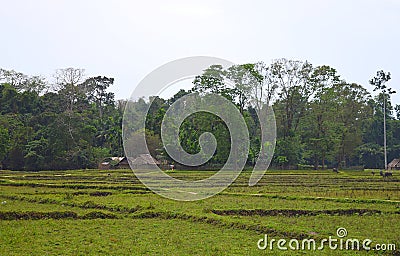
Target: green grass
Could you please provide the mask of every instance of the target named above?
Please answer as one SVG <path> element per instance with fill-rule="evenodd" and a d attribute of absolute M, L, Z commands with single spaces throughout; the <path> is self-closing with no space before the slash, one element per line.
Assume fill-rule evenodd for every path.
<path fill-rule="evenodd" d="M 211 255 L 254 254 L 258 252 L 253 242 L 258 240 L 258 235 L 244 230 L 224 229 L 201 223 L 196 223 L 180 220 L 144 219 L 126 219 L 122 220 L 61 220 L 56 222 L 52 220 L 24 221 L 14 221 L 2 222 L 0 226 L 2 235 L 0 239 L 2 246 L 0 255 L 32 255 L 32 249 L 34 249 L 34 255 L 48 254 L 77 255 L 190 255 Z M 31 248 L 32 242 L 31 238 L 35 236 L 35 248 Z"/>
<path fill-rule="evenodd" d="M 380 255 L 377 251 L 365 252 L 323 250 L 323 252 L 297 251 L 262 251 L 257 249 L 257 241 L 266 234 L 273 238 L 299 239 L 312 238 L 318 241 L 335 235 L 338 227 L 346 227 L 349 238 L 370 239 L 375 243 L 394 243 L 400 248 L 400 173 L 395 173 L 393 178 L 385 179 L 368 171 L 345 171 L 335 174 L 330 171 L 269 171 L 257 185 L 252 187 L 247 186 L 251 172 L 243 172 L 229 188 L 214 197 L 194 202 L 180 202 L 158 196 L 143 186 L 130 170 L 72 170 L 68 171 L 19 172 L 0 171 L 0 211 L 0 255 L 227 255 L 302 255 L 307 254 L 322 255 Z M 180 179 L 197 180 L 209 177 L 214 171 L 175 171 L 169 174 Z"/>

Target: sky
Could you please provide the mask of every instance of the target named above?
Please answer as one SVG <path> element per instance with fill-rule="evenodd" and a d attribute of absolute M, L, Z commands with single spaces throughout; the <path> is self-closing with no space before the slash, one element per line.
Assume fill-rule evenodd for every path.
<path fill-rule="evenodd" d="M 0 0 L 0 68 L 11 69 L 30 75 L 43 75 L 50 80 L 56 69 L 69 67 L 84 68 L 87 76 L 103 75 L 115 78 L 115 83 L 110 89 L 118 99 L 128 99 L 135 87 L 146 75 L 161 65 L 180 58 L 194 56 L 210 56 L 225 59 L 238 64 L 261 61 L 269 64 L 273 59 L 285 58 L 312 62 L 313 66 L 328 65 L 336 69 L 344 80 L 360 84 L 373 92 L 368 82 L 380 69 L 391 72 L 392 78 L 387 84 L 399 92 L 392 97 L 395 103 L 400 104 L 400 0 L 297 0 L 210 1 L 206 0 L 198 1 L 148 1 L 56 0 L 14 1 Z"/>

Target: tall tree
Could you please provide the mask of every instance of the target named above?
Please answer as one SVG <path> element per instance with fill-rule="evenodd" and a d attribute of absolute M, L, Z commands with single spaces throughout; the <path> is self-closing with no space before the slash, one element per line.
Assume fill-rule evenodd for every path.
<path fill-rule="evenodd" d="M 251 98 L 253 104 L 258 111 L 261 111 L 263 104 L 270 106 L 275 96 L 279 85 L 275 79 L 274 81 L 274 76 L 272 72 L 272 68 L 267 66 L 264 62 L 258 62 L 254 64 L 254 70 L 253 74 L 256 79 L 256 83 L 252 86 L 251 91 L 252 89 Z"/>
<path fill-rule="evenodd" d="M 305 112 L 308 100 L 312 95 L 314 93 L 312 85 L 310 82 L 310 77 L 312 70 L 312 64 L 305 62 L 283 59 L 277 59 L 271 65 L 272 76 L 270 81 L 278 86 L 278 94 L 279 98 L 278 103 L 279 107 L 283 108 L 280 116 L 282 120 L 281 124 L 282 126 L 283 137 L 287 137 L 296 132 L 301 118 L 302 118 Z"/>
<path fill-rule="evenodd" d="M 387 82 L 391 79 L 391 75 L 390 72 L 386 73 L 382 70 L 377 72 L 376 76 L 370 80 L 370 84 L 374 86 L 375 86 L 374 91 L 379 91 L 382 93 L 383 97 L 383 119 L 384 133 L 383 137 L 384 143 L 384 155 L 385 171 L 387 168 L 388 163 L 387 158 L 387 138 L 386 129 L 387 131 L 386 122 L 386 118 L 387 108 L 386 110 L 387 102 L 387 98 L 392 94 L 397 93 L 391 89 L 393 88 L 391 88 L 386 86 L 386 82 Z"/>
<path fill-rule="evenodd" d="M 254 68 L 254 64 L 243 64 L 241 65 L 235 65 L 228 68 L 225 73 L 226 78 L 230 80 L 234 83 L 232 90 L 233 96 L 233 100 L 237 103 L 240 113 L 243 114 L 245 107 L 249 105 L 251 94 L 252 89 L 260 82 L 258 81 L 262 79 L 258 73 Z"/>
<path fill-rule="evenodd" d="M 315 91 L 315 95 L 311 98 L 307 108 L 307 112 L 302 123 L 302 137 L 305 142 L 306 156 L 311 158 L 315 169 L 317 169 L 320 164 L 322 164 L 322 168 L 325 168 L 326 162 L 327 159 L 332 160 L 338 143 L 338 135 L 336 131 L 336 107 L 337 101 L 335 87 L 340 81 L 335 69 L 328 66 L 319 66 L 314 69 L 311 76 L 311 82 Z"/>
<path fill-rule="evenodd" d="M 353 83 L 342 83 L 335 86 L 337 98 L 337 107 L 336 111 L 338 115 L 338 130 L 340 134 L 339 152 L 337 157 L 339 166 L 346 167 L 351 158 L 355 156 L 355 151 L 362 143 L 362 120 L 366 119 L 370 113 L 369 108 L 367 103 L 369 99 L 370 95 L 366 89 L 360 85 Z"/>
<path fill-rule="evenodd" d="M 54 75 L 55 81 L 53 85 L 53 89 L 57 91 L 63 98 L 65 106 L 67 111 L 73 112 L 76 108 L 79 102 L 84 96 L 84 92 L 79 85 L 83 82 L 84 76 L 84 69 L 68 68 L 63 69 L 57 69 Z"/>
<path fill-rule="evenodd" d="M 103 115 L 104 109 L 108 106 L 114 106 L 114 93 L 106 91 L 114 82 L 114 78 L 110 78 L 98 76 L 89 78 L 83 82 L 80 86 L 87 95 L 89 102 L 94 103 L 99 113 L 99 117 L 101 121 L 103 119 Z"/>
<path fill-rule="evenodd" d="M 206 93 L 212 93 L 221 95 L 232 101 L 234 98 L 234 89 L 227 84 L 225 80 L 226 70 L 220 65 L 212 65 L 204 71 L 203 74 L 196 76 L 193 82 L 194 86 L 191 91 L 193 92 Z"/>

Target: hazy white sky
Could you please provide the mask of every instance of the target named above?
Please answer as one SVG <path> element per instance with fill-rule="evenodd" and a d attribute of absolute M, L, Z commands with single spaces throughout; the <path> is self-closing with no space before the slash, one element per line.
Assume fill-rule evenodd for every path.
<path fill-rule="evenodd" d="M 309 61 L 315 65 L 327 64 L 333 67 L 349 82 L 355 82 L 363 85 L 372 91 L 367 82 L 379 69 L 392 72 L 392 80 L 388 84 L 399 92 L 394 96 L 395 102 L 400 103 L 400 32 L 400 0 L 322 0 L 220 1 L 216 0 L 212 1 L 96 1 L 58 0 L 12 1 L 0 0 L 0 68 L 11 69 L 31 75 L 41 74 L 49 77 L 58 68 L 73 67 L 86 69 L 86 75 L 103 75 L 115 78 L 115 84 L 110 90 L 116 93 L 116 98 L 128 98 L 135 87 L 146 74 L 165 63 L 183 57 L 203 55 L 218 57 L 238 63 L 262 61 L 269 63 L 274 59 L 282 57 Z"/>

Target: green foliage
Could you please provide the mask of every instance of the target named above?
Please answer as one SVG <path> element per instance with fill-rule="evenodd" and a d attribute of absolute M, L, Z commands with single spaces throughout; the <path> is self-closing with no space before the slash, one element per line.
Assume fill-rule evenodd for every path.
<path fill-rule="evenodd" d="M 0 159 L 3 159 L 7 154 L 9 150 L 9 135 L 7 129 L 0 127 Z"/>
<path fill-rule="evenodd" d="M 93 77 L 83 81 L 82 70 L 70 69 L 62 70 L 57 74 L 56 92 L 44 92 L 43 89 L 48 86 L 40 86 L 43 81 L 38 78 L 30 78 L 22 74 L 11 71 L 0 70 L 4 77 L 0 82 L 0 161 L 4 168 L 18 170 L 66 169 L 71 168 L 94 168 L 103 157 L 113 155 L 122 155 L 121 123 L 122 115 L 115 105 L 113 94 L 106 91 L 113 82 L 113 78 L 101 77 Z"/>
<path fill-rule="evenodd" d="M 179 98 L 192 92 L 201 96 L 211 93 L 222 95 L 236 105 L 246 122 L 250 137 L 250 150 L 247 162 L 250 166 L 256 163 L 261 147 L 261 127 L 258 115 L 265 105 L 273 105 L 277 127 L 277 144 L 272 164 L 280 168 L 288 168 L 300 165 L 314 166 L 314 169 L 332 167 L 345 168 L 362 165 L 368 168 L 383 168 L 383 110 L 386 114 L 387 123 L 388 159 L 398 158 L 400 154 L 400 105 L 392 106 L 390 96 L 395 92 L 385 85 L 392 75 L 380 70 L 370 82 L 380 92 L 374 99 L 363 86 L 344 81 L 334 68 L 324 65 L 315 67 L 309 62 L 281 59 L 276 59 L 269 65 L 262 62 L 236 65 L 225 69 L 220 65 L 213 65 L 194 78 L 192 90 L 181 90 L 169 99 L 150 97 L 151 105 L 143 99 L 128 103 L 122 100 L 115 102 L 113 93 L 107 91 L 115 79 L 102 76 L 84 78 L 84 70 L 71 68 L 57 70 L 55 75 L 56 81 L 52 91 L 45 90 L 51 86 L 41 77 L 30 77 L 18 72 L 0 69 L 0 161 L 2 168 L 17 170 L 69 169 L 74 168 L 94 168 L 106 156 L 123 156 L 122 137 L 122 117 L 126 104 L 133 104 L 129 114 L 133 119 L 144 118 L 139 114 L 149 108 L 144 131 L 150 153 L 160 160 L 173 161 L 162 146 L 161 137 L 161 124 L 167 109 Z M 179 141 L 186 152 L 194 154 L 200 151 L 199 138 L 203 132 L 211 132 L 217 140 L 217 150 L 208 164 L 210 168 L 224 165 L 230 153 L 230 133 L 221 119 L 209 113 L 200 112 L 186 118 L 180 128 Z"/>

